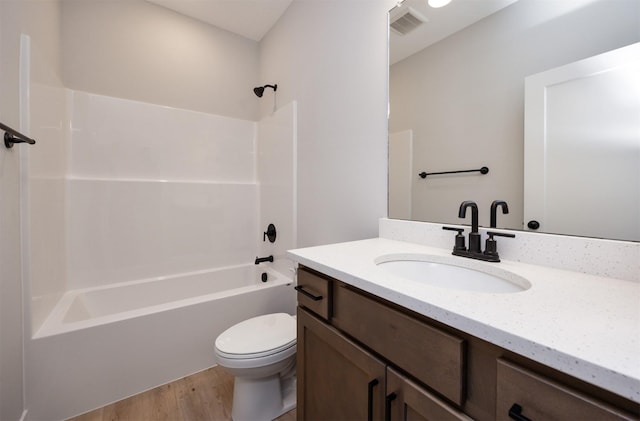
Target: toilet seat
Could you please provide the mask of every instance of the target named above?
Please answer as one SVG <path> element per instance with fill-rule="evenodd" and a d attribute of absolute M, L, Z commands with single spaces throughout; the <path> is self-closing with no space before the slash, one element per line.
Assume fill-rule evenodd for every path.
<path fill-rule="evenodd" d="M 216 353 L 221 357 L 228 359 L 255 359 L 284 352 L 296 346 L 296 319 L 291 315 L 284 313 L 274 313 L 252 318 L 239 323 L 229 328 L 217 337 L 215 343 Z"/>

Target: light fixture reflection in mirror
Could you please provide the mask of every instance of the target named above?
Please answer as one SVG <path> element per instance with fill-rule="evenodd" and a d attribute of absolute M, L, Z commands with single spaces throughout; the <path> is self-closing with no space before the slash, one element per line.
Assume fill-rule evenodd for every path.
<path fill-rule="evenodd" d="M 452 1 L 450 0 L 428 0 L 428 5 L 433 8 L 438 8 L 443 7 L 447 5 Z"/>

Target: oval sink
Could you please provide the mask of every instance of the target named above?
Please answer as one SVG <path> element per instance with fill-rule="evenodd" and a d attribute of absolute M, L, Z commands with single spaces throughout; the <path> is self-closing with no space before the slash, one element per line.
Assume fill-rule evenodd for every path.
<path fill-rule="evenodd" d="M 476 267 L 463 267 L 443 262 L 444 258 L 440 256 L 418 255 L 387 255 L 376 258 L 375 263 L 383 270 L 393 275 L 403 278 L 437 287 L 485 293 L 512 293 L 524 291 L 530 288 L 531 284 L 526 279 L 497 267 L 484 267 L 472 261 L 467 263 Z"/>

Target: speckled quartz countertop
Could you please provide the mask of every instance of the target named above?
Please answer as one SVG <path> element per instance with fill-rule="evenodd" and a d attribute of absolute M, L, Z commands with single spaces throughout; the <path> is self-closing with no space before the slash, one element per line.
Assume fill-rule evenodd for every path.
<path fill-rule="evenodd" d="M 433 319 L 637 402 L 640 402 L 640 284 L 632 282 L 505 260 L 499 263 L 487 263 L 451 255 L 449 250 L 382 238 L 290 250 L 289 255 L 297 262 Z M 529 289 L 515 293 L 485 293 L 436 287 L 393 275 L 376 265 L 375 259 L 386 254 L 419 254 L 433 256 L 435 260 L 486 271 L 507 271 L 532 283 Z"/>

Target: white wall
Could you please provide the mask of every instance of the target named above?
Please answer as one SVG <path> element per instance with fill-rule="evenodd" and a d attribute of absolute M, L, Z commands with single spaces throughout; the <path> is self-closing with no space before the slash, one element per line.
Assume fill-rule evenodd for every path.
<path fill-rule="evenodd" d="M 63 74 L 65 86 L 71 89 L 222 115 L 252 120 L 258 120 L 258 101 L 251 89 L 258 84 L 258 44 L 253 41 L 184 16 L 143 0 L 107 1 L 63 0 L 62 15 Z"/>
<path fill-rule="evenodd" d="M 379 0 L 368 1 L 350 0 L 295 0 L 277 24 L 262 41 L 260 47 L 260 81 L 278 84 L 277 101 L 283 104 L 295 99 L 298 104 L 298 247 L 377 236 L 377 218 L 386 215 L 387 198 L 387 13 L 394 2 Z M 262 99 L 262 113 L 267 115 L 273 108 L 273 92 L 267 92 Z"/>
<path fill-rule="evenodd" d="M 19 152 L 11 150 L 5 150 L 4 145 L 0 146 L 0 420 L 19 420 L 24 407 L 23 387 L 22 280 L 20 270 L 20 240 Z M 19 121 L 17 107 L 18 97 L 13 85 L 17 83 L 17 59 L 18 55 L 17 40 L 14 31 L 7 31 L 11 27 L 9 14 L 15 10 L 14 3 L 0 2 L 0 87 L 3 94 L 0 98 L 0 121 L 13 127 L 18 127 Z"/>
<path fill-rule="evenodd" d="M 419 220 L 458 223 L 457 210 L 462 200 L 475 200 L 480 207 L 480 224 L 488 226 L 490 202 L 496 198 L 508 201 L 510 214 L 498 216 L 499 226 L 521 229 L 523 221 L 524 78 L 529 75 L 636 42 L 640 39 L 639 24 L 640 4 L 635 0 L 583 0 L 568 2 L 554 2 L 534 0 L 521 0 L 508 7 L 392 66 L 390 73 L 390 127 L 392 132 L 414 129 L 414 151 L 413 218 Z M 490 167 L 490 174 L 419 179 L 416 173 L 478 168 L 482 166 Z"/>
<path fill-rule="evenodd" d="M 22 273 L 20 265 L 21 258 L 28 262 L 32 258 L 39 262 L 38 269 L 44 272 L 51 271 L 55 274 L 59 265 L 57 259 L 64 256 L 64 248 L 60 239 L 50 235 L 61 227 L 57 203 L 64 196 L 60 181 L 62 160 L 59 152 L 64 146 L 59 117 L 64 108 L 59 109 L 51 104 L 59 104 L 60 74 L 60 53 L 59 36 L 60 14 L 59 5 L 57 1 L 33 2 L 5 0 L 0 5 L 0 120 L 7 125 L 25 132 L 40 141 L 36 146 L 16 145 L 11 151 L 0 146 L 0 356 L 0 420 L 18 420 L 26 406 L 23 394 L 24 379 L 23 368 L 23 335 L 30 335 L 30 321 L 28 300 L 30 291 L 28 273 Z M 21 202 L 28 198 L 32 203 L 42 199 L 46 193 L 52 201 L 45 220 L 35 230 L 43 229 L 43 240 L 35 256 L 21 255 L 20 222 L 28 217 L 20 209 Z M 32 88 L 30 99 L 30 115 L 32 123 L 29 127 L 20 125 L 19 75 L 20 71 L 20 33 L 29 35 L 32 47 L 30 59 L 33 66 L 30 76 Z M 24 179 L 44 181 L 39 185 L 48 184 L 48 188 L 34 188 L 26 195 L 20 192 L 21 166 Z M 40 113 L 46 103 L 48 108 L 45 116 Z M 53 223 L 52 227 L 45 227 L 45 222 Z M 26 297 L 23 303 L 23 288 Z M 23 312 L 23 304 L 27 312 Z"/>

